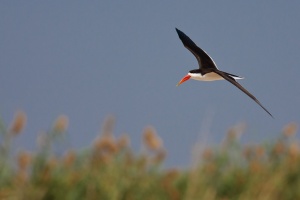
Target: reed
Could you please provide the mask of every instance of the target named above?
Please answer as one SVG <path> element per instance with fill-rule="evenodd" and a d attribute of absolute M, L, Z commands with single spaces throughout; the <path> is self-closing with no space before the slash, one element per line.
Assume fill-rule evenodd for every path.
<path fill-rule="evenodd" d="M 0 199 L 106 199 L 110 200 L 161 199 L 181 200 L 200 199 L 218 199 L 222 200 L 231 199 L 259 200 L 294 199 L 300 199 L 300 146 L 296 136 L 298 129 L 297 123 L 290 123 L 283 128 L 277 140 L 258 144 L 241 144 L 238 140 L 246 126 L 243 125 L 235 126 L 229 130 L 221 144 L 208 146 L 202 151 L 198 153 L 200 159 L 197 165 L 184 169 L 162 167 L 168 153 L 163 145 L 163 140 L 157 133 L 154 128 L 149 126 L 145 128 L 141 135 L 142 148 L 140 152 L 134 152 L 130 145 L 130 138 L 127 133 L 116 137 L 113 131 L 115 121 L 113 117 L 108 117 L 104 122 L 102 130 L 85 150 L 68 149 L 61 156 L 53 153 L 55 143 L 65 140 L 63 136 L 67 131 L 69 121 L 67 117 L 63 115 L 59 116 L 54 123 L 51 130 L 42 133 L 38 139 L 38 147 L 36 151 L 32 152 L 26 150 L 18 151 L 16 155 L 12 155 L 11 146 L 7 144 L 21 133 L 26 123 L 26 114 L 18 111 L 9 127 L 1 122 L 2 147 L 0 151 Z"/>

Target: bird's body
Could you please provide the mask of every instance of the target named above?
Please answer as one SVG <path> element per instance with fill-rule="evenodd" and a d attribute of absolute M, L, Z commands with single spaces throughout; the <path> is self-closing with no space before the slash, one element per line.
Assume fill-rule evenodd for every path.
<path fill-rule="evenodd" d="M 224 80 L 224 78 L 217 74 L 213 72 L 208 72 L 210 73 L 207 73 L 203 75 L 200 73 L 189 73 L 187 74 L 192 77 L 189 78 L 196 80 L 201 81 L 209 81 Z"/>
<path fill-rule="evenodd" d="M 224 78 L 218 74 L 214 72 L 203 73 L 203 76 L 201 72 L 198 72 L 198 70 L 192 70 L 187 74 L 191 77 L 189 78 L 200 81 L 209 81 L 224 80 Z M 228 75 L 235 79 L 243 79 L 243 77 L 241 77 L 234 75 L 230 74 Z"/>
<path fill-rule="evenodd" d="M 216 65 L 212 58 L 203 50 L 196 45 L 190 38 L 181 31 L 176 28 L 177 33 L 183 44 L 196 58 L 198 62 L 199 67 L 198 69 L 190 70 L 188 74 L 184 77 L 182 79 L 177 85 L 177 86 L 190 79 L 192 79 L 200 81 L 209 81 L 224 80 L 224 79 L 228 81 L 234 85 L 246 94 L 251 98 L 259 105 L 272 117 L 273 117 L 269 111 L 249 92 L 236 81 L 236 79 L 243 79 L 243 77 L 240 77 L 236 75 L 225 72 L 219 70 Z"/>

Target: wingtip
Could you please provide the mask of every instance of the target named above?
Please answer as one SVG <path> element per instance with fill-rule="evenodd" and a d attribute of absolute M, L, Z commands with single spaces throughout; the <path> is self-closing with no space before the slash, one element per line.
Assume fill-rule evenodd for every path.
<path fill-rule="evenodd" d="M 264 107 L 260 104 L 261 107 L 274 119 L 275 119 L 273 115 Z"/>

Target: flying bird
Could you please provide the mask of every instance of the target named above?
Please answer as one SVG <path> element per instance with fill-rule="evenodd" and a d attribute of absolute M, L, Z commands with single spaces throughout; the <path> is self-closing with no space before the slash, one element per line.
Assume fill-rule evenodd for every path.
<path fill-rule="evenodd" d="M 184 82 L 190 79 L 192 79 L 200 81 L 207 81 L 224 80 L 224 79 L 228 81 L 238 88 L 242 91 L 252 99 L 260 106 L 272 117 L 273 117 L 271 113 L 249 92 L 235 80 L 239 79 L 243 79 L 243 77 L 242 77 L 222 71 L 217 68 L 216 64 L 213 60 L 205 51 L 200 48 L 186 35 L 181 31 L 176 28 L 176 30 L 180 39 L 185 47 L 195 56 L 198 62 L 199 68 L 199 69 L 190 70 L 188 74 L 181 79 L 177 85 L 178 86 Z"/>

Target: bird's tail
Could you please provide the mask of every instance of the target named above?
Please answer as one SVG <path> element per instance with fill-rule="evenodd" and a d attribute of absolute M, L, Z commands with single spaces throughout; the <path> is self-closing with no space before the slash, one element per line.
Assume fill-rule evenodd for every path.
<path fill-rule="evenodd" d="M 242 77 L 232 74 L 225 72 L 224 73 L 231 77 L 235 79 L 244 79 L 244 77 Z"/>

